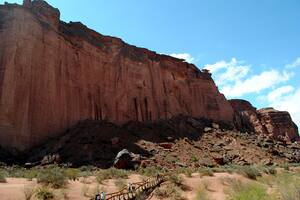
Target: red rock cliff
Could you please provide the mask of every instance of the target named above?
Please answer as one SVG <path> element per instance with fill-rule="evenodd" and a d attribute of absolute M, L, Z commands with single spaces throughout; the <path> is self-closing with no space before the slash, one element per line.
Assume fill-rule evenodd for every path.
<path fill-rule="evenodd" d="M 289 113 L 284 111 L 278 111 L 272 108 L 266 108 L 258 110 L 255 108 L 248 102 L 244 100 L 234 99 L 236 100 L 229 100 L 235 112 L 234 117 L 234 123 L 237 129 L 246 131 L 250 131 L 269 136 L 272 138 L 281 140 L 289 142 L 292 141 L 297 141 L 300 139 L 299 137 L 298 128 L 294 122 L 293 122 L 291 117 Z"/>
<path fill-rule="evenodd" d="M 233 111 L 231 106 L 222 94 L 220 94 L 212 79 L 210 74 L 199 71 L 196 67 L 181 60 L 129 45 L 119 39 L 102 35 L 88 28 L 80 23 L 64 23 L 59 20 L 60 12 L 43 1 L 34 1 L 23 7 L 10 4 L 0 6 L 0 145 L 7 147 L 14 147 L 23 150 L 38 144 L 47 138 L 58 134 L 80 120 L 89 118 L 98 119 L 105 119 L 113 122 L 122 123 L 132 120 L 145 121 L 151 121 L 163 118 L 168 118 L 180 114 L 196 117 L 202 117 L 231 122 L 233 118 Z"/>

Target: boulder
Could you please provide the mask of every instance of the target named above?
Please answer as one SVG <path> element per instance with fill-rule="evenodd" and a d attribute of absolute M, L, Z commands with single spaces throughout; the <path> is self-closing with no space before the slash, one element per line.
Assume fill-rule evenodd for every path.
<path fill-rule="evenodd" d="M 165 149 L 172 149 L 173 145 L 173 143 L 160 143 L 159 146 L 163 147 Z"/>
<path fill-rule="evenodd" d="M 61 162 L 61 159 L 59 154 L 52 154 L 44 156 L 40 163 L 40 165 L 44 165 L 57 164 Z"/>
<path fill-rule="evenodd" d="M 210 127 L 205 127 L 204 130 L 204 132 L 211 132 L 213 129 Z"/>
<path fill-rule="evenodd" d="M 116 168 L 121 169 L 133 169 L 138 165 L 139 159 L 137 159 L 138 156 L 130 152 L 126 149 L 123 149 L 123 150 L 119 152 L 114 160 L 114 164 L 112 165 Z"/>

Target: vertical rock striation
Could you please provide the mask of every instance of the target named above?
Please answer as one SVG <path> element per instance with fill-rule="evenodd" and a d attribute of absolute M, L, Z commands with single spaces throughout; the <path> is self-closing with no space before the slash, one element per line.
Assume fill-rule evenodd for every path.
<path fill-rule="evenodd" d="M 80 120 L 88 119 L 107 120 L 118 123 L 133 121 L 145 122 L 168 118 L 181 114 L 196 117 L 202 117 L 229 122 L 233 122 L 233 110 L 230 104 L 218 90 L 209 73 L 201 72 L 193 65 L 165 55 L 159 55 L 151 51 L 126 44 L 120 39 L 101 35 L 80 23 L 64 23 L 59 20 L 60 12 L 43 1 L 36 0 L 31 2 L 27 1 L 26 6 L 8 4 L 0 6 L 0 145 L 7 147 L 14 147 L 20 150 L 24 150 L 40 143 L 49 137 L 55 136 Z"/>

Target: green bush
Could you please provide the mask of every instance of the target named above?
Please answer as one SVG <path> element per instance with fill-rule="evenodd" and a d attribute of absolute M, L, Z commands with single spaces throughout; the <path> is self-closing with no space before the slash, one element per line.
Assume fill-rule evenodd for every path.
<path fill-rule="evenodd" d="M 6 177 L 4 173 L 5 172 L 1 172 L 0 170 L 0 183 L 4 183 L 8 182 L 6 181 Z"/>
<path fill-rule="evenodd" d="M 290 170 L 290 166 L 288 164 L 284 164 L 283 166 L 284 170 L 289 171 Z"/>
<path fill-rule="evenodd" d="M 92 166 L 83 166 L 78 169 L 81 171 L 81 176 L 87 177 L 88 176 L 93 176 L 94 174 L 94 167 Z"/>
<path fill-rule="evenodd" d="M 253 180 L 257 180 L 257 176 L 258 177 L 262 176 L 261 172 L 255 167 L 253 166 L 242 166 L 244 167 L 240 167 L 240 173 L 241 173 L 246 177 Z"/>
<path fill-rule="evenodd" d="M 216 167 L 211 169 L 213 171 L 211 172 L 217 173 L 221 173 L 228 172 L 228 170 L 224 168 L 220 167 Z"/>
<path fill-rule="evenodd" d="M 199 170 L 199 174 L 200 172 L 201 177 L 206 176 L 214 176 L 213 170 L 209 168 L 202 168 Z"/>
<path fill-rule="evenodd" d="M 156 177 L 158 174 L 163 173 L 161 169 L 153 166 L 145 168 L 140 168 L 139 171 L 140 174 L 145 176 L 152 177 Z"/>
<path fill-rule="evenodd" d="M 102 183 L 104 180 L 116 178 L 120 178 L 127 179 L 128 177 L 128 173 L 127 171 L 114 168 L 112 168 L 105 170 L 101 170 L 97 171 L 96 175 L 96 179 L 98 183 Z"/>
<path fill-rule="evenodd" d="M 266 173 L 272 175 L 276 175 L 277 173 L 277 171 L 275 167 L 271 167 L 267 168 L 267 169 Z"/>
<path fill-rule="evenodd" d="M 54 198 L 54 196 L 53 192 L 46 187 L 41 187 L 37 189 L 35 196 L 38 200 L 49 200 Z"/>
<path fill-rule="evenodd" d="M 69 168 L 65 170 L 65 173 L 69 180 L 74 180 L 72 181 L 78 180 L 79 177 L 81 172 L 80 171 L 80 170 L 72 168 Z"/>
<path fill-rule="evenodd" d="M 276 179 L 276 183 L 278 190 L 279 196 L 280 196 L 282 200 L 299 200 L 300 198 L 300 181 L 299 177 L 295 176 L 291 173 L 286 172 L 278 175 L 277 175 Z"/>
<path fill-rule="evenodd" d="M 195 169 L 191 168 L 180 168 L 178 169 L 177 169 L 175 173 L 180 174 L 184 174 L 188 177 L 192 177 L 192 173 L 195 172 Z"/>
<path fill-rule="evenodd" d="M 177 186 L 181 186 L 183 182 L 182 178 L 177 174 L 171 174 L 169 177 L 169 181 Z"/>
<path fill-rule="evenodd" d="M 194 155 L 191 156 L 191 161 L 194 162 L 198 162 L 200 160 Z"/>
<path fill-rule="evenodd" d="M 54 188 L 59 188 L 63 187 L 67 184 L 67 180 L 64 170 L 63 170 L 59 168 L 56 167 L 52 168 L 42 169 L 38 175 L 37 180 L 38 183 L 41 183 L 47 186 L 50 186 Z"/>
<path fill-rule="evenodd" d="M 32 180 L 33 178 L 37 178 L 39 174 L 39 170 L 37 169 L 31 169 L 24 171 L 24 175 L 23 178 L 25 178 L 29 180 Z"/>
<path fill-rule="evenodd" d="M 244 184 L 238 181 L 235 181 L 231 186 L 229 193 L 229 200 L 270 200 L 270 196 L 267 193 L 266 188 L 259 184 L 255 183 Z"/>
<path fill-rule="evenodd" d="M 18 178 L 23 178 L 25 177 L 26 169 L 16 166 L 14 166 L 10 167 L 8 170 L 7 168 L 7 172 L 9 175 L 9 177 Z"/>

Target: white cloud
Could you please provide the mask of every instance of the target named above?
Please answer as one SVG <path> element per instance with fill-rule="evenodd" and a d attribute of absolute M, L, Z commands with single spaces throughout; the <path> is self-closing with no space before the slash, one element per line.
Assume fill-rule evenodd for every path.
<path fill-rule="evenodd" d="M 292 63 L 285 66 L 284 70 L 281 70 L 270 68 L 259 73 L 253 73 L 251 65 L 247 65 L 244 61 L 240 61 L 235 58 L 233 58 L 229 61 L 222 60 L 213 64 L 208 64 L 203 67 L 211 71 L 214 79 L 223 94 L 228 98 L 241 98 L 245 95 L 252 95 L 252 97 L 262 104 L 273 107 L 278 110 L 288 111 L 296 124 L 300 125 L 300 108 L 299 104 L 300 96 L 300 87 L 295 88 L 291 85 L 282 85 L 289 81 L 294 74 L 293 68 L 300 66 L 300 56 Z"/>
<path fill-rule="evenodd" d="M 282 73 L 276 70 L 272 69 L 272 70 L 262 72 L 261 74 L 252 76 L 242 81 L 237 81 L 232 85 L 227 85 L 223 87 L 222 86 L 221 92 L 223 92 L 226 96 L 231 97 L 238 97 L 251 93 L 258 93 L 265 89 L 271 88 L 272 87 L 282 82 L 289 80 L 290 76 L 291 75 L 283 71 Z"/>
<path fill-rule="evenodd" d="M 230 62 L 227 62 L 224 60 L 218 62 L 213 64 L 206 64 L 204 67 L 204 69 L 206 69 L 210 71 L 212 73 L 214 73 L 222 69 L 227 68 L 230 66 L 234 66 L 237 65 L 237 61 L 236 58 L 232 58 Z"/>
<path fill-rule="evenodd" d="M 236 58 L 232 58 L 230 62 L 226 62 L 225 60 L 220 61 L 214 64 L 208 64 L 203 67 L 208 70 L 215 75 L 216 79 L 215 78 L 217 85 L 221 86 L 225 84 L 228 82 L 233 82 L 238 81 L 245 77 L 249 73 L 251 66 L 249 65 L 243 65 L 244 62 L 240 61 L 236 61 L 238 60 Z"/>
<path fill-rule="evenodd" d="M 187 62 L 191 63 L 195 60 L 190 54 L 186 53 L 178 53 L 180 54 L 172 53 L 174 54 L 170 54 L 170 56 L 181 59 L 185 60 Z"/>
<path fill-rule="evenodd" d="M 284 111 L 288 111 L 291 115 L 294 122 L 299 125 L 300 123 L 300 108 L 299 104 L 300 94 L 300 89 L 299 87 L 296 91 L 292 92 L 290 92 L 284 96 L 283 96 L 278 100 L 277 100 L 270 102 L 271 106 L 275 108 L 276 109 Z"/>
<path fill-rule="evenodd" d="M 282 97 L 287 94 L 292 93 L 290 92 L 294 91 L 294 87 L 290 85 L 286 85 L 288 86 L 283 86 L 276 89 L 269 93 L 267 96 L 269 102 L 275 102 L 279 100 L 281 100 Z"/>
<path fill-rule="evenodd" d="M 251 66 L 229 66 L 224 73 L 220 74 L 220 75 L 216 81 L 217 84 L 219 85 L 223 85 L 227 83 L 227 82 L 231 82 L 238 81 L 245 77 L 249 73 L 250 67 Z"/>
<path fill-rule="evenodd" d="M 284 67 L 289 68 L 294 68 L 300 66 L 300 57 L 298 57 L 293 63 L 289 64 L 288 64 Z"/>
<path fill-rule="evenodd" d="M 247 65 L 244 61 L 239 61 L 235 58 L 232 58 L 228 63 L 224 60 L 217 62 L 214 64 L 208 64 L 203 67 L 211 71 L 215 80 L 221 91 L 226 96 L 230 98 L 236 97 L 240 97 L 246 94 L 255 93 L 259 93 L 264 90 L 271 88 L 282 82 L 288 81 L 293 74 L 285 72 L 286 71 L 281 72 L 274 69 L 270 69 L 259 74 L 250 75 L 251 65 Z"/>

